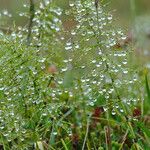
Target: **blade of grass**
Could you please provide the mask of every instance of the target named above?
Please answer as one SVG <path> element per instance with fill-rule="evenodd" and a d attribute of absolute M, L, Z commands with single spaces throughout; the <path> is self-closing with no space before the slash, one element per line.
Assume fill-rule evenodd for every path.
<path fill-rule="evenodd" d="M 88 136 L 89 128 L 90 122 L 89 124 L 90 120 L 89 122 L 90 119 L 88 117 L 87 124 L 86 132 L 85 136 L 82 148 L 82 150 L 86 149 L 85 148 L 86 141 Z"/>
<path fill-rule="evenodd" d="M 150 137 L 150 130 L 143 124 L 145 123 L 140 122 L 136 122 L 136 125 L 149 137 Z"/>
<path fill-rule="evenodd" d="M 67 146 L 63 139 L 61 139 L 61 141 L 65 149 L 65 150 L 69 150 L 67 147 Z"/>
<path fill-rule="evenodd" d="M 122 148 L 126 139 L 126 138 L 128 134 L 129 130 L 128 128 L 124 136 L 120 147 L 119 150 L 122 150 Z"/>
<path fill-rule="evenodd" d="M 54 120 L 52 127 L 51 133 L 50 136 L 49 145 L 53 145 L 55 142 L 55 135 L 53 134 L 55 129 L 55 125 L 54 127 L 55 123 L 55 122 Z"/>
<path fill-rule="evenodd" d="M 74 108 L 73 108 L 69 110 L 60 118 L 60 121 L 59 119 L 56 125 L 57 126 L 59 126 L 62 121 L 74 111 Z"/>
<path fill-rule="evenodd" d="M 150 87 L 149 86 L 147 74 L 145 76 L 145 82 L 147 94 L 149 102 L 150 104 Z"/>
<path fill-rule="evenodd" d="M 132 138 L 136 138 L 133 127 L 132 128 L 131 122 L 127 122 L 129 123 L 127 124 L 129 128 L 130 132 L 132 136 Z"/>
<path fill-rule="evenodd" d="M 110 130 L 110 126 L 109 125 L 105 127 L 105 137 L 107 149 L 106 147 L 107 150 L 112 150 L 111 137 L 110 133 L 111 135 Z"/>
<path fill-rule="evenodd" d="M 91 150 L 90 142 L 91 141 L 87 140 L 87 149 L 90 150 Z"/>

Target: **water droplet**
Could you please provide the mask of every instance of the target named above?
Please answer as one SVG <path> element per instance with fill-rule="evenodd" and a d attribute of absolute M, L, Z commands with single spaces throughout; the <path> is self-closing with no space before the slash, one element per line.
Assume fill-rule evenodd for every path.
<path fill-rule="evenodd" d="M 115 115 L 116 113 L 113 109 L 111 113 L 113 115 Z"/>
<path fill-rule="evenodd" d="M 57 132 L 53 132 L 53 135 L 57 135 Z"/>
<path fill-rule="evenodd" d="M 70 2 L 69 5 L 71 7 L 75 6 L 74 5 L 74 3 Z"/>
<path fill-rule="evenodd" d="M 123 70 L 123 73 L 126 74 L 128 73 L 128 70 Z"/>
<path fill-rule="evenodd" d="M 47 113 L 43 113 L 42 116 L 47 116 Z"/>
<path fill-rule="evenodd" d="M 62 72 L 64 72 L 68 70 L 68 68 L 65 68 L 61 69 Z"/>
<path fill-rule="evenodd" d="M 121 110 L 119 111 L 123 113 L 125 111 L 123 109 L 119 109 Z"/>

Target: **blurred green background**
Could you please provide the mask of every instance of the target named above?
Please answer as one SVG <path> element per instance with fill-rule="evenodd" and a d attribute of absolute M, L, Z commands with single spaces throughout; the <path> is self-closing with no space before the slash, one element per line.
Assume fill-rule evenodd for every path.
<path fill-rule="evenodd" d="M 150 15 L 150 0 L 104 0 L 109 3 L 109 9 L 111 10 L 115 10 L 114 13 L 114 14 L 117 19 L 116 18 L 116 23 L 119 24 L 124 27 L 128 27 L 131 23 L 132 15 L 131 9 L 131 5 L 132 1 L 134 1 L 136 6 L 135 5 L 136 16 L 139 16 Z M 0 10 L 6 9 L 11 13 L 13 14 L 14 19 L 15 19 L 17 24 L 21 24 L 23 23 L 21 19 L 17 14 L 21 11 L 25 9 L 24 7 L 23 9 L 23 4 L 27 3 L 30 0 L 0 0 Z M 68 2 L 68 0 L 54 0 L 62 7 L 66 7 Z M 39 0 L 35 0 L 36 2 Z"/>

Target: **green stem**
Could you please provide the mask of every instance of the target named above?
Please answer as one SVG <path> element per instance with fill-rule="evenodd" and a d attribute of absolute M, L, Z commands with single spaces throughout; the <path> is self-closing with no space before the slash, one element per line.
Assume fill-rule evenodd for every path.
<path fill-rule="evenodd" d="M 86 149 L 85 148 L 86 141 L 88 136 L 89 130 L 90 120 L 89 122 L 90 118 L 88 118 L 87 123 L 86 133 L 85 136 L 82 148 L 82 150 Z"/>
<path fill-rule="evenodd" d="M 136 22 L 135 21 L 136 13 L 136 7 L 135 0 L 130 0 L 130 6 L 132 19 L 132 23 Z"/>
<path fill-rule="evenodd" d="M 61 139 L 61 141 L 65 149 L 66 150 L 68 150 L 67 146 L 63 139 Z"/>
<path fill-rule="evenodd" d="M 30 15 L 28 29 L 27 42 L 28 46 L 31 42 L 31 35 L 32 31 L 33 21 L 35 14 L 35 7 L 34 0 L 30 0 L 30 8 L 29 12 L 30 10 Z"/>

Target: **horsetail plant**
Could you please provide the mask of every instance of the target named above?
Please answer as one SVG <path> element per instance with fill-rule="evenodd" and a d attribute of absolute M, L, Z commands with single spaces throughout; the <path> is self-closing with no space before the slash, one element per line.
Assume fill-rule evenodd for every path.
<path fill-rule="evenodd" d="M 144 124 L 140 123 L 135 127 L 134 126 L 139 120 L 141 113 L 137 107 L 139 104 L 138 86 L 139 80 L 138 74 L 129 66 L 128 62 L 133 50 L 127 43 L 127 38 L 121 30 L 114 27 L 112 14 L 108 12 L 104 3 L 98 0 L 71 0 L 66 10 L 57 6 L 57 2 L 53 0 L 44 0 L 38 1 L 30 0 L 29 7 L 27 3 L 23 6 L 29 8 L 29 13 L 20 13 L 21 17 L 23 15 L 30 21 L 23 27 L 12 27 L 10 34 L 0 34 L 0 41 L 1 45 L 0 50 L 0 99 L 1 106 L 0 111 L 0 146 L 4 149 L 16 149 L 20 150 L 29 149 L 47 149 L 72 149 L 76 150 L 83 149 L 128 149 L 144 145 L 144 140 L 147 136 L 144 129 L 142 132 L 136 131 Z M 65 21 L 74 23 L 69 29 L 65 27 Z M 121 140 L 117 140 L 120 136 Z M 148 137 L 146 142 L 148 143 Z"/>

